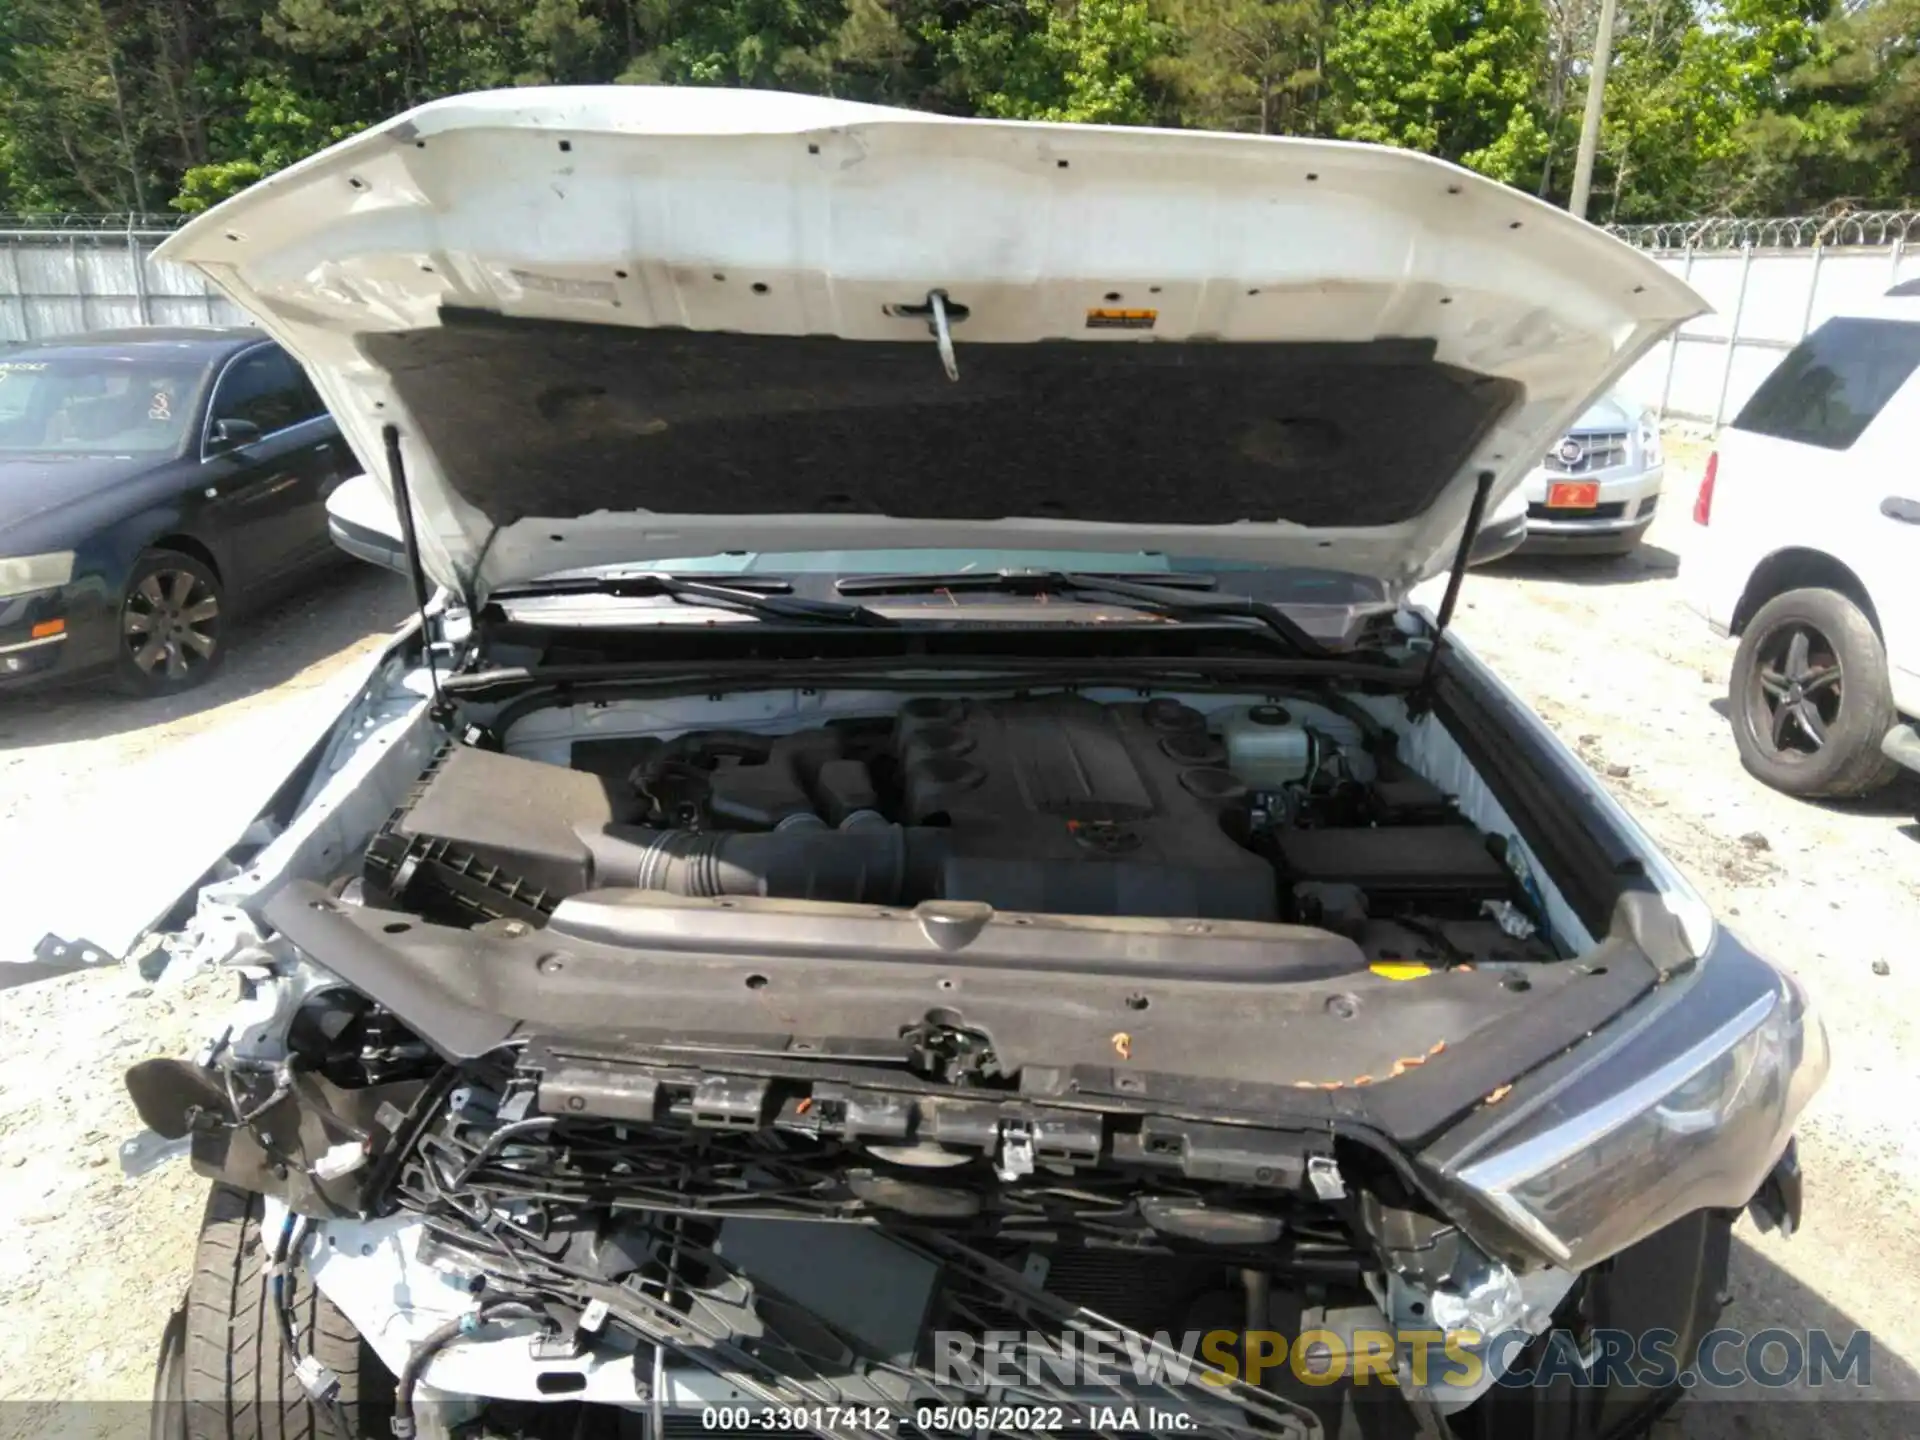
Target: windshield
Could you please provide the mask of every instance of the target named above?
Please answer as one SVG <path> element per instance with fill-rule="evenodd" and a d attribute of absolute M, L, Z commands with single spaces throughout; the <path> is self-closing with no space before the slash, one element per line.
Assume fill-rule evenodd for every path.
<path fill-rule="evenodd" d="M 205 365 L 191 362 L 110 354 L 40 358 L 27 354 L 0 358 L 0 450 L 20 453 L 108 455 L 177 453 L 185 443 Z"/>

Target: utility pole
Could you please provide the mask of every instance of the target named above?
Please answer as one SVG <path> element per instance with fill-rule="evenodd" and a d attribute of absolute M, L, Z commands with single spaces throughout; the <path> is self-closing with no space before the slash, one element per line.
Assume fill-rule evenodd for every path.
<path fill-rule="evenodd" d="M 1602 0 L 1597 28 L 1588 89 L 1569 206 L 1570 212 L 1578 218 L 1586 218 L 1593 170 L 1599 135 L 1615 17 L 1615 0 Z"/>

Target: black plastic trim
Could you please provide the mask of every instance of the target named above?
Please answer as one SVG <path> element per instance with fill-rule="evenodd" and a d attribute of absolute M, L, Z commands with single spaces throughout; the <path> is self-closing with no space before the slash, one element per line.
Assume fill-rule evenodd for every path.
<path fill-rule="evenodd" d="M 1616 1016 L 1654 983 L 1653 967 L 1622 937 L 1603 948 L 1607 964 L 1549 968 L 1522 994 L 1491 973 L 1413 987 L 1368 984 L 1353 977 L 1198 984 L 1197 976 L 1175 984 L 1120 974 L 1076 973 L 1063 997 L 1060 972 L 1034 973 L 997 952 L 1033 937 L 1037 929 L 1006 927 L 956 952 L 930 951 L 909 916 L 817 915 L 803 938 L 777 901 L 722 909 L 705 902 L 661 902 L 635 908 L 632 926 L 605 924 L 594 934 L 456 930 L 404 914 L 342 905 L 297 882 L 270 901 L 266 918 L 297 947 L 388 1008 L 449 1058 L 473 1058 L 514 1039 L 615 1056 L 646 1050 L 678 1054 L 720 1071 L 779 1056 L 814 1071 L 823 1064 L 851 1067 L 888 1086 L 904 1078 L 898 1026 L 947 1009 L 991 1033 L 1028 1099 L 1063 1089 L 1076 1105 L 1115 1110 L 1142 1109 L 1238 1123 L 1355 1123 L 1409 1148 L 1455 1119 L 1493 1089 L 1561 1054 Z M 1365 992 L 1357 1022 L 1335 1018 L 1325 1002 Z M 1142 989 L 1157 998 L 1145 1015 L 1126 1002 Z M 1364 1068 L 1376 1075 L 1326 1086 L 1317 1082 Z M 718 1022 L 739 1033 L 693 1034 Z M 1289 1043 L 1275 1052 L 1270 1036 L 1285 1032 Z"/>

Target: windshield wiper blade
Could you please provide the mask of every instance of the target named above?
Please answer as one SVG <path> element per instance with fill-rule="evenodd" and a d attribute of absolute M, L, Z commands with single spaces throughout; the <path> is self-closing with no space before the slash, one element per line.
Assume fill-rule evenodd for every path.
<path fill-rule="evenodd" d="M 900 622 L 863 604 L 831 600 L 820 600 L 768 592 L 766 585 L 737 586 L 664 574 L 629 574 L 625 575 L 569 577 L 499 589 L 489 595 L 489 602 L 573 594 L 595 594 L 626 598 L 669 598 L 677 602 L 731 609 L 763 618 L 817 624 L 892 627 Z"/>
<path fill-rule="evenodd" d="M 858 575 L 837 580 L 834 588 L 840 594 L 916 594 L 979 590 L 1009 593 L 1063 593 L 1059 582 L 1069 577 L 1056 570 L 1028 568 L 1004 568 L 996 570 Z M 1186 591 L 1212 591 L 1218 588 L 1218 578 L 1208 573 L 1152 572 L 1076 572 L 1069 578 L 1090 583 L 1116 581 L 1131 584 L 1149 584 L 1162 589 Z"/>
<path fill-rule="evenodd" d="M 983 591 L 1019 595 L 1043 595 L 1073 598 L 1109 596 L 1173 620 L 1239 616 L 1258 622 L 1301 655 L 1320 659 L 1335 654 L 1276 605 L 1247 596 L 1191 593 L 1213 590 L 1218 582 L 1213 576 L 1155 575 L 1151 582 L 1127 577 L 1046 570 L 1009 569 L 989 572 L 963 572 L 949 575 L 848 577 L 835 585 L 842 594 L 896 594 Z"/>

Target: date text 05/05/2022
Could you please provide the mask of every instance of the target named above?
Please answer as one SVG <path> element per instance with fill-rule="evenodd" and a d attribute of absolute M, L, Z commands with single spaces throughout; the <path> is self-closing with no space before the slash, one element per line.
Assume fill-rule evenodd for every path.
<path fill-rule="evenodd" d="M 1199 1420 L 1187 1412 L 1155 1406 L 1034 1404 L 961 1406 L 927 1405 L 897 1414 L 882 1407 L 850 1406 L 706 1406 L 700 1412 L 702 1429 L 714 1432 L 761 1430 L 771 1432 L 802 1432 L 849 1429 L 885 1434 L 907 1423 L 922 1433 L 1001 1431 L 1056 1433 L 1083 1430 L 1176 1434 L 1198 1430 Z"/>

